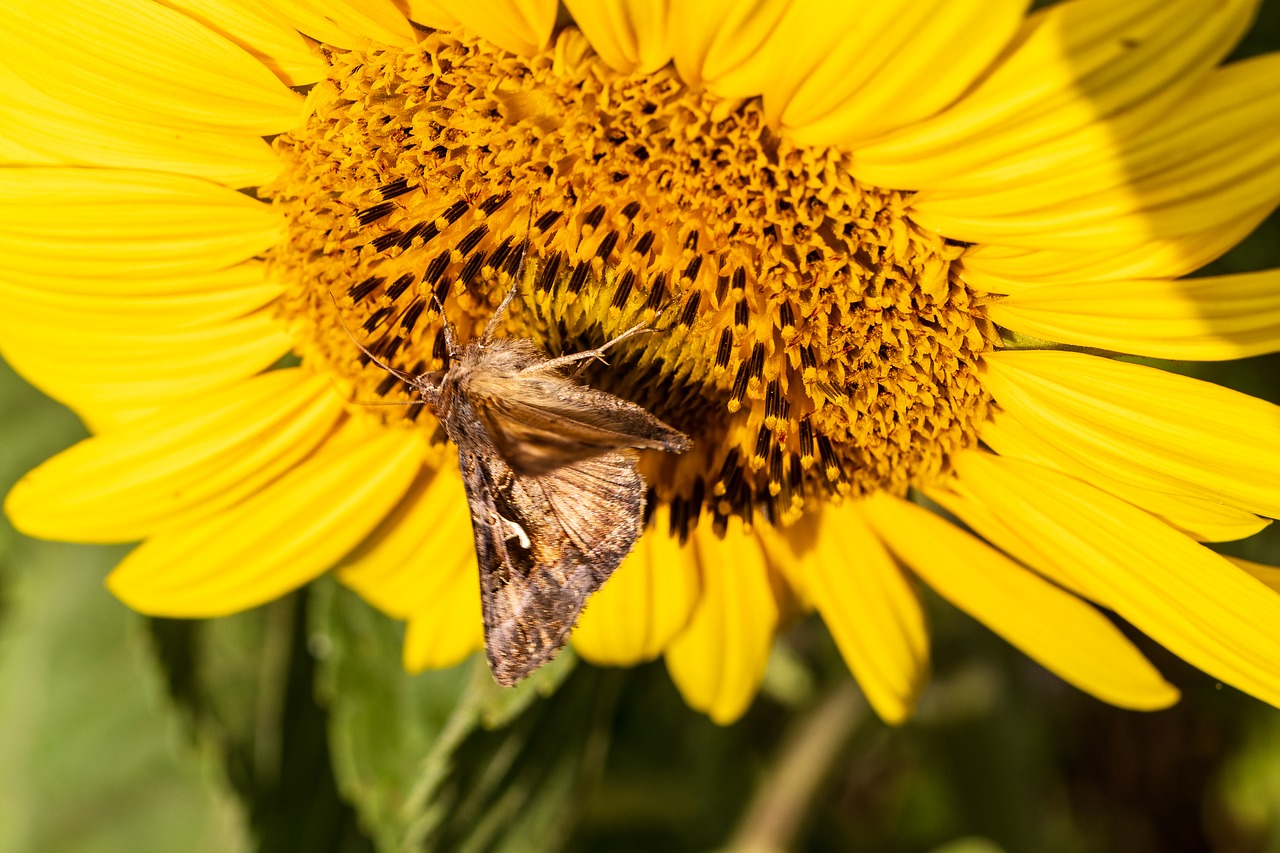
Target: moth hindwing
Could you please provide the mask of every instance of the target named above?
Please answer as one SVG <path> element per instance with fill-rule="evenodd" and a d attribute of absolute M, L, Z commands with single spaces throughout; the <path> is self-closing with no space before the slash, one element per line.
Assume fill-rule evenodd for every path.
<path fill-rule="evenodd" d="M 425 404 L 433 409 L 457 450 L 471 518 L 480 578 L 486 651 L 490 669 L 497 683 L 512 686 L 546 663 L 563 647 L 588 598 L 598 590 L 630 551 L 641 532 L 646 488 L 637 468 L 638 450 L 682 452 L 692 445 L 687 436 L 659 420 L 642 407 L 608 393 L 575 383 L 563 373 L 568 366 L 602 356 L 609 347 L 649 329 L 634 327 L 595 349 L 556 358 L 545 357 L 531 340 L 494 338 L 496 326 L 515 293 L 514 286 L 496 310 L 480 337 L 459 348 L 453 329 L 438 302 L 449 361 L 446 371 L 413 376 L 386 364 L 357 342 L 374 363 L 416 388 Z"/>

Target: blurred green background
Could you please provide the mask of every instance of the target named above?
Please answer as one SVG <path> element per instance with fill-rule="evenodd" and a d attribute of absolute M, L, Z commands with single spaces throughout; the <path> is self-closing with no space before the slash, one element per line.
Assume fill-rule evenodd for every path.
<path fill-rule="evenodd" d="M 0 519 L 0 852 L 247 851 L 310 853 L 413 849 L 456 851 L 847 850 L 953 853 L 1091 853 L 1095 851 L 1260 853 L 1280 850 L 1280 712 L 1198 672 L 1138 635 L 1135 640 L 1185 696 L 1172 710 L 1144 715 L 1111 708 L 1062 683 L 956 610 L 930 598 L 935 673 L 911 724 L 890 729 L 869 713 L 823 627 L 811 617 L 780 640 L 761 694 L 741 721 L 721 728 L 685 708 L 660 663 L 628 671 L 599 670 L 565 657 L 514 692 L 495 689 L 479 662 L 410 679 L 399 670 L 400 629 L 327 580 L 261 610 L 214 622 L 151 621 L 123 608 L 101 584 L 124 550 L 37 542 L 20 536 Z M 76 418 L 0 366 L 0 489 L 6 490 L 25 471 L 85 435 Z M 1227 364 L 1170 364 L 1165 366 L 1280 403 L 1280 358 L 1271 356 Z M 1280 218 L 1274 217 L 1206 274 L 1280 267 Z M 1269 2 L 1239 55 L 1280 49 L 1280 2 Z M 1273 529 L 1227 549 L 1235 555 L 1280 566 L 1280 534 Z"/>

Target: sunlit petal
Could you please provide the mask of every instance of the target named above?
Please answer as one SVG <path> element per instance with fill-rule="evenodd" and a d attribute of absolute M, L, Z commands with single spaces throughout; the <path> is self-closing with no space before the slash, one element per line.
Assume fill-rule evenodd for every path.
<path fill-rule="evenodd" d="M 184 13 L 204 26 L 233 42 L 274 72 L 289 86 L 299 86 L 315 82 L 324 76 L 327 66 L 320 52 L 274 5 L 248 0 L 166 0 L 165 4 Z"/>
<path fill-rule="evenodd" d="M 1238 219 L 1207 228 L 1196 234 L 1172 238 L 1144 240 L 1132 246 L 1101 249 L 1059 250 L 980 244 L 966 250 L 963 277 L 972 286 L 990 293 L 1007 294 L 1045 285 L 1161 277 L 1174 278 L 1185 275 L 1217 258 L 1252 232 L 1271 212 L 1273 205 L 1268 203 L 1241 214 Z"/>
<path fill-rule="evenodd" d="M 350 49 L 361 49 L 382 45 L 411 46 L 415 41 L 412 26 L 393 0 L 273 0 L 271 13 L 287 21 L 299 31 L 320 42 Z"/>
<path fill-rule="evenodd" d="M 416 436 L 392 431 L 372 432 L 353 421 L 343 432 L 326 443 L 304 463 L 226 511 L 203 522 L 153 536 L 132 552 L 108 578 L 109 589 L 133 608 L 154 615 L 192 617 L 228 614 L 267 602 L 320 575 L 362 540 L 398 501 L 414 477 L 424 447 Z"/>
<path fill-rule="evenodd" d="M 669 511 L 664 506 L 655 512 L 654 529 L 641 537 L 634 550 L 614 573 L 602 589 L 592 597 L 572 636 L 574 647 L 585 660 L 602 665 L 631 665 L 656 658 L 688 623 L 699 596 L 699 576 L 686 547 L 665 532 L 669 522 Z"/>
<path fill-rule="evenodd" d="M 265 251 L 279 239 L 284 222 L 270 207 L 231 189 L 191 177 L 129 170 L 0 167 L 0 280 L 14 274 L 36 277 L 52 269 L 55 276 L 86 278 L 141 278 L 205 273 L 229 267 Z"/>
<path fill-rule="evenodd" d="M 666 652 L 667 667 L 688 704 L 722 725 L 734 721 L 745 711 L 763 676 L 778 617 L 778 606 L 771 588 L 763 550 L 735 524 L 723 540 L 705 527 L 700 527 L 691 539 L 702 581 L 702 595 L 687 627 L 673 639 Z"/>
<path fill-rule="evenodd" d="M 566 5 L 578 26 L 591 42 L 593 49 L 612 67 L 624 73 L 652 73 L 671 61 L 668 20 L 670 0 L 566 0 Z"/>
<path fill-rule="evenodd" d="M 455 18 L 463 28 L 512 53 L 528 56 L 536 53 L 548 44 L 556 19 L 559 0 L 436 0 L 436 4 L 445 12 Z"/>
<path fill-rule="evenodd" d="M 830 630 L 844 658 L 876 712 L 888 723 L 903 722 L 910 714 L 928 673 L 929 655 L 926 623 L 916 590 L 867 525 L 853 501 L 824 511 L 816 528 L 812 550 L 800 560 L 808 594 Z"/>
<path fill-rule="evenodd" d="M 1166 359 L 1211 360 L 1242 358 L 1280 350 L 1280 269 L 1258 273 L 1168 281 L 1157 279 L 1078 283 L 1029 288 L 986 306 L 987 317 L 1003 326 L 1041 339 Z"/>
<path fill-rule="evenodd" d="M 797 142 L 812 145 L 837 144 L 855 149 L 863 143 L 935 115 L 975 83 L 1019 29 L 1027 4 L 1022 0 L 935 0 L 914 3 L 854 2 L 837 5 L 814 3 L 801 15 L 798 3 L 785 23 L 793 21 L 806 36 L 795 44 L 788 62 L 779 64 L 784 72 L 765 89 L 767 110 Z M 945 57 L 947 73 L 938 74 L 939 57 Z M 775 38 L 786 38 L 781 26 Z"/>
<path fill-rule="evenodd" d="M 1026 426 L 1092 468 L 1107 471 L 1114 479 L 1145 488 L 1186 494 L 1271 517 L 1280 515 L 1280 407 L 1220 386 L 1148 367 L 1069 351 L 1006 351 L 987 354 L 984 381 L 1000 405 Z"/>
<path fill-rule="evenodd" d="M 1252 210 L 1280 202 L 1280 142 L 1272 132 L 1280 116 L 1280 55 L 1268 55 L 1230 65 L 1214 73 L 1176 109 L 1154 122 L 1141 115 L 1110 129 L 1115 135 L 1113 154 L 1101 140 L 1060 155 L 1029 163 L 1022 171 L 1006 179 L 988 176 L 981 190 L 932 191 L 920 194 L 913 203 L 915 221 L 959 239 L 1055 249 L 1131 248 L 1147 240 L 1193 237 L 1206 230 L 1233 224 Z"/>
<path fill-rule="evenodd" d="M 880 494 L 862 503 L 861 510 L 885 544 L 933 589 L 1067 681 L 1116 705 L 1142 709 L 1163 708 L 1176 700 L 1178 694 L 1098 610 L 1016 565 L 1008 558 L 920 506 Z"/>
<path fill-rule="evenodd" d="M 0 60 L 37 90 L 75 106 L 129 121 L 139 120 L 165 127 L 221 130 L 237 134 L 272 134 L 293 127 L 299 116 L 300 98 L 249 53 L 181 13 L 147 0 L 12 0 L 0 6 Z"/>
<path fill-rule="evenodd" d="M 164 171 L 210 179 L 235 187 L 263 184 L 276 175 L 280 165 L 263 139 L 247 133 L 236 134 L 221 130 L 180 129 L 105 115 L 44 95 L 0 63 L 0 137 L 14 147 L 4 161 L 29 165 L 76 165 Z M 39 145 L 21 153 L 16 148 L 24 140 L 41 140 Z M 7 144 L 0 141 L 0 152 Z"/>
<path fill-rule="evenodd" d="M 1002 524 L 983 531 L 1000 547 L 1014 529 L 1036 530 L 1035 568 L 1052 577 L 1069 581 L 1192 664 L 1273 704 L 1280 704 L 1280 640 L 1273 629 L 1280 617 L 1280 596 L 1221 557 L 1145 513 L 1078 480 L 1039 466 L 972 451 L 957 458 L 957 472 L 966 492 L 989 509 L 999 507 Z M 963 502 L 952 506 L 965 519 Z"/>
<path fill-rule="evenodd" d="M 362 544 L 344 560 L 338 569 L 338 578 L 383 612 L 409 621 L 403 655 L 406 668 L 411 672 L 454 665 L 482 647 L 479 576 L 472 539 L 471 522 L 454 454 L 445 452 L 439 468 L 424 468 L 401 500 Z"/>
<path fill-rule="evenodd" d="M 1003 456 L 1020 459 L 1053 468 L 1089 483 L 1161 518 L 1174 527 L 1201 541 L 1230 541 L 1254 535 L 1271 522 L 1254 514 L 1220 502 L 1167 489 L 1144 487 L 1116 478 L 1114 467 L 1088 463 L 1090 459 L 1071 454 L 1069 445 L 1055 445 L 1041 432 L 1031 430 L 1008 412 L 998 412 L 982 427 L 981 438 L 990 448 Z"/>
<path fill-rule="evenodd" d="M 1015 169 L 1049 177 L 1044 160 L 1070 151 L 1087 158 L 1106 157 L 1118 141 L 1108 119 L 1118 118 L 1142 128 L 1167 111 L 1181 118 L 1182 110 L 1168 111 L 1168 105 L 1181 99 L 1226 53 L 1247 26 L 1255 5 L 1247 0 L 1142 0 L 1117 4 L 1108 0 L 1078 0 L 1044 7 L 1026 20 L 1012 53 L 960 103 L 934 118 L 857 150 L 857 176 L 878 185 L 938 190 L 965 187 L 990 190 L 992 175 L 1003 178 L 996 186 L 1016 179 Z"/>
<path fill-rule="evenodd" d="M 28 473 L 11 491 L 4 506 L 11 519 L 28 535 L 88 542 L 133 542 L 157 531 L 181 526 L 232 507 L 301 461 L 330 434 L 342 413 L 341 401 L 324 380 L 296 369 L 277 371 L 166 409 L 127 428 L 87 439 Z"/>

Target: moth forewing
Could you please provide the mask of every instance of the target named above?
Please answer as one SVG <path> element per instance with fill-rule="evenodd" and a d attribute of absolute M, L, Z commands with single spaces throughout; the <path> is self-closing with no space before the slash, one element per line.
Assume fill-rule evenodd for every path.
<path fill-rule="evenodd" d="M 524 475 L 542 474 L 564 465 L 614 449 L 627 448 L 682 452 L 690 445 L 686 436 L 662 422 L 640 406 L 607 393 L 573 383 L 556 370 L 541 371 L 530 369 L 507 375 L 482 370 L 471 373 L 464 382 L 465 393 L 495 447 L 513 469 Z"/>

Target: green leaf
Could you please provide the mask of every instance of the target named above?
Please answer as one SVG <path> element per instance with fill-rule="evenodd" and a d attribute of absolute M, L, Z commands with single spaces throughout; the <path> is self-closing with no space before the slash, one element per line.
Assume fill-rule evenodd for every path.
<path fill-rule="evenodd" d="M 365 827 L 382 851 L 421 850 L 477 851 L 530 850 L 530 838 L 552 841 L 571 827 L 571 802 L 604 754 L 599 721 L 611 713 L 614 691 L 599 688 L 610 676 L 594 671 L 568 683 L 572 689 L 558 690 L 576 664 L 569 650 L 514 689 L 496 686 L 479 657 L 451 669 L 408 676 L 401 667 L 402 627 L 333 582 L 316 584 L 312 613 L 312 648 L 320 659 L 319 692 L 330 709 L 334 763 L 341 790 L 357 807 Z"/>
<path fill-rule="evenodd" d="M 214 756 L 190 744 L 166 699 L 162 680 L 150 656 L 144 622 L 107 593 L 102 579 L 122 554 L 121 549 L 42 543 L 20 537 L 8 524 L 0 521 L 0 575 L 6 603 L 0 635 L 0 851 L 58 851 L 62 853 L 168 853 L 175 850 L 217 853 L 247 849 L 240 813 L 226 787 Z M 68 412 L 24 385 L 0 365 L 0 490 L 6 491 L 22 472 L 83 435 L 83 429 Z"/>
<path fill-rule="evenodd" d="M 0 636 L 0 827 L 0 850 L 101 853 L 180 850 L 220 852 L 246 849 L 239 814 L 211 754 L 199 751 L 184 738 L 178 719 L 166 703 L 160 678 L 148 654 L 143 621 L 110 596 L 101 584 L 105 572 L 120 554 L 114 550 L 34 543 L 15 550 L 12 567 L 6 567 L 11 605 Z"/>
<path fill-rule="evenodd" d="M 328 717 L 314 697 L 315 662 L 308 649 L 305 619 L 308 592 L 302 591 L 252 611 L 210 621 L 155 620 L 152 625 L 157 649 L 170 677 L 170 692 L 186 711 L 195 736 L 216 750 L 236 791 L 245 806 L 258 853 L 365 853 L 373 848 L 358 826 L 355 811 L 340 796 L 333 775 L 328 740 Z"/>
<path fill-rule="evenodd" d="M 342 794 L 357 807 L 365 827 L 381 850 L 396 849 L 413 817 L 405 811 L 409 790 L 420 764 L 445 733 L 471 673 L 464 667 L 434 673 L 419 679 L 408 679 L 400 665 L 400 631 L 393 623 L 335 584 L 328 582 L 314 585 L 311 619 L 311 648 L 319 659 L 317 690 L 330 711 L 330 737 L 335 771 Z M 455 723 L 448 739 L 457 740 L 466 733 Z"/>
<path fill-rule="evenodd" d="M 239 813 L 211 754 L 189 743 L 165 697 L 163 684 L 149 653 L 144 622 L 102 588 L 102 579 L 120 557 L 120 549 L 44 543 L 22 537 L 0 520 L 0 572 L 5 608 L 0 625 L 0 850 L 56 850 L 60 853 L 168 853 L 170 849 L 225 853 L 247 848 Z M 0 362 L 0 492 L 8 492 L 19 475 L 85 435 L 77 418 L 27 385 Z"/>

